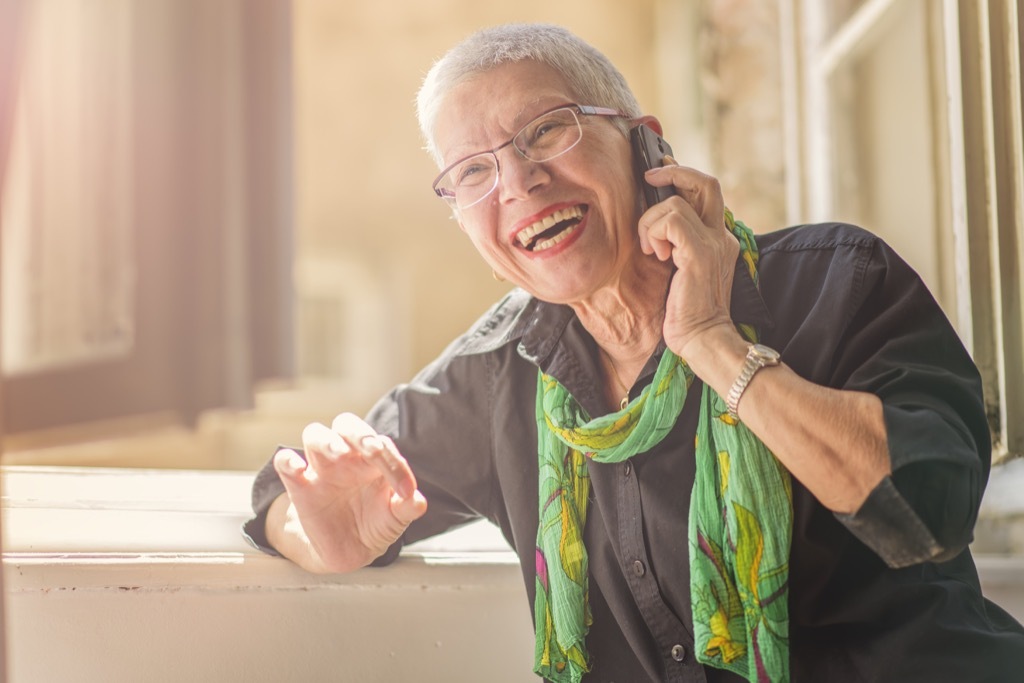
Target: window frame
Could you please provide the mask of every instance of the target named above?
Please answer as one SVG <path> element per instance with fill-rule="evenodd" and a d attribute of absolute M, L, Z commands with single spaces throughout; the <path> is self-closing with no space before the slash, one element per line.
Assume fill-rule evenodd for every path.
<path fill-rule="evenodd" d="M 4 376 L 6 445 L 44 446 L 60 442 L 65 425 L 108 425 L 115 431 L 126 417 L 152 416 L 158 424 L 170 419 L 189 427 L 209 408 L 250 408 L 257 382 L 292 376 L 294 369 L 292 258 L 293 254 L 291 69 L 291 5 L 270 0 L 141 4 L 123 1 L 104 6 L 116 19 L 117 31 L 99 23 L 91 42 L 115 37 L 113 49 L 132 55 L 125 93 L 114 93 L 123 100 L 123 129 L 110 132 L 124 140 L 132 182 L 127 184 L 131 243 L 124 258 L 130 260 L 133 330 L 125 349 L 83 362 L 53 364 Z M 33 39 L 42 43 L 50 64 L 71 63 L 66 71 L 75 71 L 73 50 L 61 55 L 61 41 L 41 41 L 41 27 L 32 25 L 40 4 L 25 3 L 24 58 Z M 101 184 L 103 161 L 89 148 L 90 157 L 78 164 Z M 81 88 L 88 108 L 89 81 L 103 75 L 83 73 Z M 38 201 L 50 203 L 42 187 Z M 74 226 L 55 225 L 55 234 Z"/>
<path fill-rule="evenodd" d="M 934 165 L 935 229 L 927 238 L 937 240 L 939 281 L 931 283 L 982 374 L 995 462 L 1024 454 L 1024 286 L 1020 281 L 1024 258 L 1024 141 L 1022 137 L 1021 69 L 1024 62 L 1021 33 L 1024 0 L 945 0 L 941 3 L 922 2 L 931 111 L 931 142 Z M 833 29 L 828 23 L 828 4 L 810 0 L 780 0 L 780 42 L 782 53 L 787 161 L 787 212 L 791 223 L 833 219 L 836 170 L 830 79 L 891 25 L 908 6 L 900 0 L 864 0 Z"/>

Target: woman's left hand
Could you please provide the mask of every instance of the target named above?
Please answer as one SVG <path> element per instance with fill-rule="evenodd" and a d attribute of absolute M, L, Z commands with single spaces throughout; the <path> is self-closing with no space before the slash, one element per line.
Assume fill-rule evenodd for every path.
<path fill-rule="evenodd" d="M 653 186 L 674 186 L 678 194 L 649 208 L 639 220 L 639 236 L 642 249 L 646 254 L 653 254 L 663 261 L 671 258 L 677 269 L 673 277 L 667 299 L 663 334 L 667 346 L 685 359 L 686 344 L 702 333 L 723 324 L 734 330 L 730 315 L 730 298 L 735 267 L 740 245 L 725 224 L 723 198 L 718 180 L 691 168 L 674 165 L 667 165 L 647 172 L 646 179 Z"/>

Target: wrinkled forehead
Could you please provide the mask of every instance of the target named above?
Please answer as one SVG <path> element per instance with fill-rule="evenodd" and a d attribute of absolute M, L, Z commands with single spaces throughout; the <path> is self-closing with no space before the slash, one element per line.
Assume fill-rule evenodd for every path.
<path fill-rule="evenodd" d="M 566 80 L 558 71 L 547 65 L 529 59 L 520 62 L 505 64 L 470 75 L 449 90 L 440 101 L 434 126 L 434 138 L 438 151 L 446 162 L 480 151 L 490 149 L 508 140 L 533 118 L 544 111 L 560 104 L 574 102 L 574 98 Z"/>

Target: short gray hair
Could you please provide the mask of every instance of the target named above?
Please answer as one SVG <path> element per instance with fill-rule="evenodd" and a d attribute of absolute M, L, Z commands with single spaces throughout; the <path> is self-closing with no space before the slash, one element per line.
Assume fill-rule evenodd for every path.
<path fill-rule="evenodd" d="M 434 126 L 441 103 L 450 90 L 469 77 L 507 63 L 531 60 L 551 66 L 565 78 L 578 104 L 616 108 L 635 118 L 642 114 L 638 102 L 622 75 L 605 55 L 560 25 L 535 24 L 505 24 L 481 30 L 469 36 L 450 50 L 434 64 L 426 76 L 417 96 L 417 115 L 427 150 L 439 165 L 443 162 L 434 140 Z M 624 121 L 617 121 L 625 134 L 628 124 Z"/>

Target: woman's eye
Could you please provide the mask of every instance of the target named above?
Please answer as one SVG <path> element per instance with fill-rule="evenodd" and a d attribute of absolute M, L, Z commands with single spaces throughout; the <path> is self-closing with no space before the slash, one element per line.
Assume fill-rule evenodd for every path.
<path fill-rule="evenodd" d="M 464 166 L 460 169 L 457 175 L 457 181 L 459 185 L 471 184 L 478 182 L 480 178 L 486 174 L 490 167 L 485 164 L 476 163 Z"/>
<path fill-rule="evenodd" d="M 535 133 L 535 137 L 540 137 L 555 128 L 557 124 L 553 122 L 546 122 L 537 128 Z"/>
<path fill-rule="evenodd" d="M 532 136 L 532 140 L 538 140 L 546 135 L 553 133 L 565 125 L 560 122 L 552 120 L 543 122 L 537 126 Z"/>

